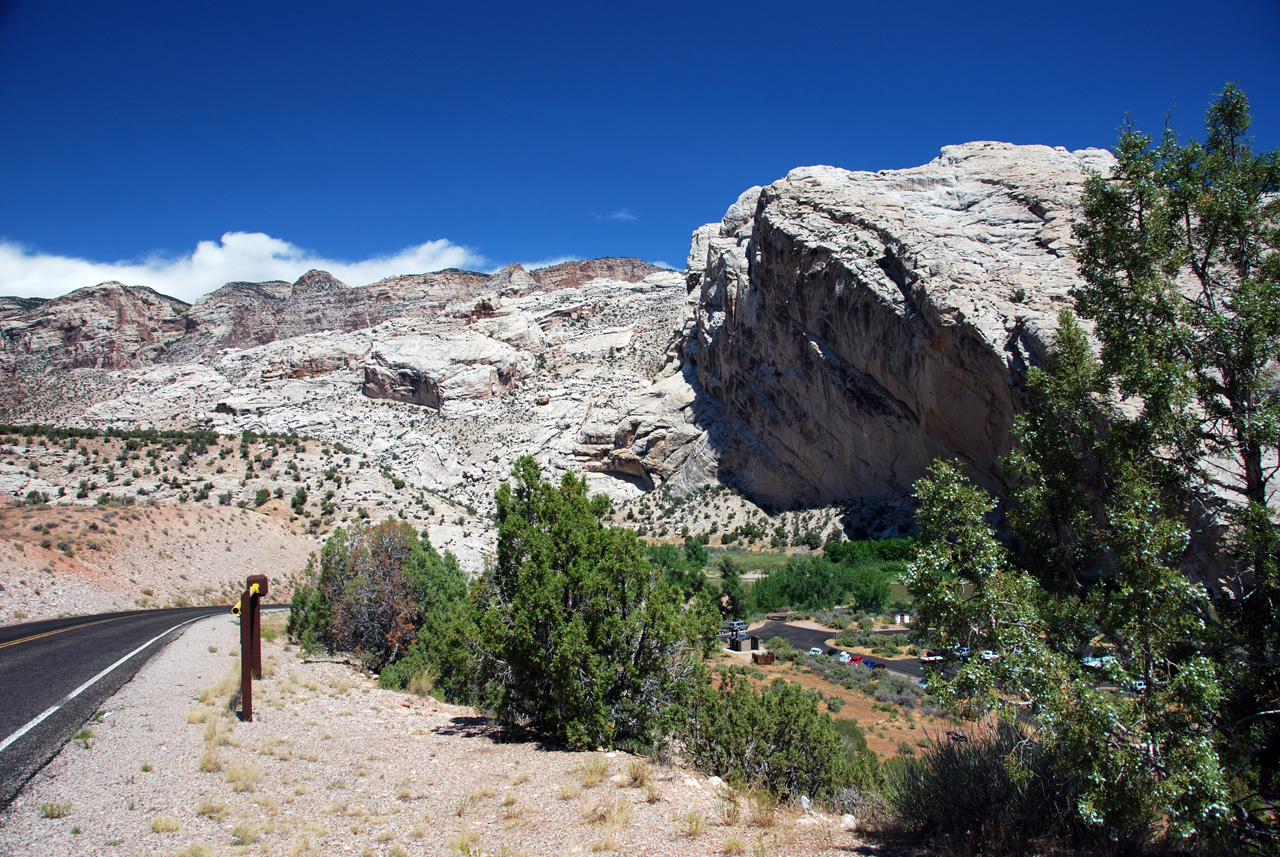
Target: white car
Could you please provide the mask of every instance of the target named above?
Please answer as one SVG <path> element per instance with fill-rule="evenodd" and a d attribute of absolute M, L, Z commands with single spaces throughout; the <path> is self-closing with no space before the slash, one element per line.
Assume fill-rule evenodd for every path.
<path fill-rule="evenodd" d="M 999 653 L 991 650 L 985 650 L 980 653 L 980 658 L 987 661 L 998 659 L 1001 655 Z"/>
<path fill-rule="evenodd" d="M 820 647 L 811 647 L 808 651 L 808 655 L 813 656 L 821 656 L 823 652 Z"/>
<path fill-rule="evenodd" d="M 849 652 L 845 651 L 840 651 L 838 659 L 841 664 L 847 664 L 851 663 L 852 656 Z"/>

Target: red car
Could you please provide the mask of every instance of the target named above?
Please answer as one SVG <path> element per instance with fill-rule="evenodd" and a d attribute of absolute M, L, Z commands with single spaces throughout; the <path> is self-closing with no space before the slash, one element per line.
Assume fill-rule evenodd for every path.
<path fill-rule="evenodd" d="M 849 664 L 860 664 L 863 660 L 863 655 L 850 653 Z"/>

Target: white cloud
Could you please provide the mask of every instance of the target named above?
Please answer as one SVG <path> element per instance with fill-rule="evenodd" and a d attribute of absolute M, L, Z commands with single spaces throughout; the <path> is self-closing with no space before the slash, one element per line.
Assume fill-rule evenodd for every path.
<path fill-rule="evenodd" d="M 27 297 L 55 297 L 73 290 L 115 279 L 128 285 L 143 285 L 188 302 L 233 281 L 261 282 L 271 280 L 294 281 L 309 269 L 324 269 L 351 286 L 365 285 L 389 276 L 438 270 L 452 267 L 482 269 L 487 260 L 471 250 L 442 239 L 404 248 L 398 253 L 351 262 L 323 258 L 283 240 L 262 233 L 228 232 L 218 241 L 201 241 L 191 254 L 173 258 L 155 256 L 139 261 L 102 262 L 31 252 L 18 244 L 0 240 L 0 294 Z"/>
<path fill-rule="evenodd" d="M 633 221 L 637 219 L 637 216 L 631 213 L 625 208 L 624 208 L 607 216 L 608 218 L 613 220 L 628 221 Z"/>
<path fill-rule="evenodd" d="M 656 267 L 668 270 L 677 271 L 685 270 L 682 268 L 678 268 L 662 260 L 655 260 L 649 263 Z"/>
<path fill-rule="evenodd" d="M 573 255 L 565 255 L 532 262 L 520 262 L 521 266 L 527 271 L 551 267 L 557 265 L 580 260 L 580 257 Z"/>

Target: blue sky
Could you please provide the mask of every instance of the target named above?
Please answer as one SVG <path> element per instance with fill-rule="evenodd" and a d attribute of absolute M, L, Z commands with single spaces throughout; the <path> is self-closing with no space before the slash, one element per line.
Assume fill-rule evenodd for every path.
<path fill-rule="evenodd" d="M 229 279 L 291 278 L 313 264 L 334 268 L 352 284 L 448 264 L 482 269 L 574 257 L 631 256 L 683 266 L 691 230 L 720 216 L 744 188 L 773 181 L 795 166 L 825 163 L 852 169 L 902 168 L 928 162 L 943 145 L 982 139 L 1079 147 L 1111 145 L 1127 110 L 1142 127 L 1157 132 L 1172 107 L 1174 128 L 1197 135 L 1210 97 L 1232 79 L 1251 97 L 1258 149 L 1280 147 L 1280 2 L 1087 2 L 1071 4 L 890 2 L 580 3 L 402 3 L 6 2 L 0 0 L 0 294 L 55 295 L 112 274 L 189 299 Z"/>

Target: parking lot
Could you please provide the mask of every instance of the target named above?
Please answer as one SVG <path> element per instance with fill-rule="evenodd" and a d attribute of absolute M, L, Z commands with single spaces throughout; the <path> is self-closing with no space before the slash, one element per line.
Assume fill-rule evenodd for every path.
<path fill-rule="evenodd" d="M 794 648 L 806 653 L 810 648 L 818 647 L 825 651 L 834 648 L 839 651 L 839 647 L 829 645 L 827 641 L 835 637 L 837 632 L 830 630 L 816 630 L 786 623 L 781 621 L 771 620 L 745 632 L 749 635 L 759 637 L 762 643 L 774 637 L 780 637 L 787 640 Z M 875 661 L 884 663 L 889 670 L 918 680 L 924 678 L 924 672 L 917 658 L 892 658 L 872 657 Z M 872 632 L 881 635 L 905 635 L 906 631 L 889 630 Z"/>

